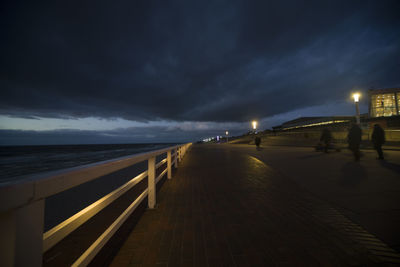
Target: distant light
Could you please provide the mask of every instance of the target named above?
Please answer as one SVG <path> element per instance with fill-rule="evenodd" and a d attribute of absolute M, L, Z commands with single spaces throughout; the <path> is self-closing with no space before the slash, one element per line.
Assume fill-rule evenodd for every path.
<path fill-rule="evenodd" d="M 219 136 L 217 136 L 217 141 L 219 141 Z"/>
<path fill-rule="evenodd" d="M 351 96 L 353 96 L 354 102 L 359 102 L 359 99 L 361 95 L 359 94 L 361 93 L 355 93 Z"/>
<path fill-rule="evenodd" d="M 253 129 L 256 130 L 257 126 L 257 121 L 252 121 Z"/>
<path fill-rule="evenodd" d="M 226 135 L 230 134 L 228 133 L 230 132 L 226 131 Z"/>

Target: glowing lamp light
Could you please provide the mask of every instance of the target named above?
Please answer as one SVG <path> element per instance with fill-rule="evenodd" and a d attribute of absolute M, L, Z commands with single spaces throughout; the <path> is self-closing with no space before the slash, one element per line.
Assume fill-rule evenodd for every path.
<path fill-rule="evenodd" d="M 354 93 L 353 96 L 354 102 L 359 102 L 360 94 L 358 93 Z"/>
<path fill-rule="evenodd" d="M 225 132 L 227 136 L 229 133 L 228 131 Z"/>
<path fill-rule="evenodd" d="M 254 130 L 256 130 L 257 126 L 257 121 L 252 121 L 252 125 Z"/>

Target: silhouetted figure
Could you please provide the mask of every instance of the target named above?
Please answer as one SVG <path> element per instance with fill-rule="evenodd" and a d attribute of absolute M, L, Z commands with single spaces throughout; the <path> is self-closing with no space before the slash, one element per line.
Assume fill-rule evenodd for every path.
<path fill-rule="evenodd" d="M 356 124 L 353 124 L 349 131 L 348 136 L 348 140 L 349 148 L 353 153 L 356 162 L 360 160 L 360 145 L 362 136 L 362 132 L 360 127 Z"/>
<path fill-rule="evenodd" d="M 257 147 L 258 149 L 261 143 L 261 138 L 257 136 L 256 138 L 255 136 L 255 143 Z"/>
<path fill-rule="evenodd" d="M 327 153 L 332 140 L 332 135 L 329 129 L 325 128 L 322 133 L 321 138 L 320 136 L 320 141 L 324 143 L 324 152 Z"/>
<path fill-rule="evenodd" d="M 378 159 L 384 159 L 383 153 L 382 150 L 382 146 L 385 142 L 385 133 L 381 126 L 379 124 L 375 124 L 374 127 L 372 135 L 372 140 L 374 147 L 378 154 Z"/>

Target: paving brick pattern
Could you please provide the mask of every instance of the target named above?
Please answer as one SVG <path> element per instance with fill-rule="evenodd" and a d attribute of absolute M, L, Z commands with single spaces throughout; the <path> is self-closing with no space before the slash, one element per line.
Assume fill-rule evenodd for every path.
<path fill-rule="evenodd" d="M 397 266 L 400 262 L 400 256 L 379 240 L 359 226 L 351 222 L 333 207 L 300 188 L 284 176 L 254 157 L 231 150 L 227 147 L 198 145 L 191 148 L 171 180 L 166 181 L 157 195 L 157 209 L 146 211 L 125 242 L 110 266 L 377 266 Z"/>

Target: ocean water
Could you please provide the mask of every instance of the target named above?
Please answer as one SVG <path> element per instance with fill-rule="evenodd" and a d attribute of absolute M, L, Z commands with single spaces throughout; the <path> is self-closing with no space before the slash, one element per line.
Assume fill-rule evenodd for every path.
<path fill-rule="evenodd" d="M 68 168 L 87 164 L 139 153 L 155 150 L 174 145 L 176 144 L 164 144 L 115 144 L 93 145 L 58 145 L 36 146 L 0 146 L 0 183 L 5 182 L 28 178 L 30 174 L 36 174 L 44 172 Z"/>

